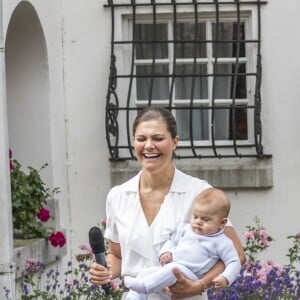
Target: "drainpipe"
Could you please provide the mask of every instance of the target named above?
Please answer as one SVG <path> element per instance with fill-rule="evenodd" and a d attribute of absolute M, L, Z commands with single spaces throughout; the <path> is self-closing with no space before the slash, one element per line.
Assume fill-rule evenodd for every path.
<path fill-rule="evenodd" d="M 3 17 L 2 0 L 0 0 L 0 209 L 0 228 L 1 232 L 0 253 L 0 298 L 4 299 L 4 287 L 10 291 L 8 296 L 12 299 L 15 299 L 15 265 L 13 261 L 13 255 L 14 251 L 13 246 L 12 219 L 11 197 L 10 186 L 9 156 L 8 135 L 7 112 L 6 82 L 5 79 L 5 46 L 3 30 Z"/>

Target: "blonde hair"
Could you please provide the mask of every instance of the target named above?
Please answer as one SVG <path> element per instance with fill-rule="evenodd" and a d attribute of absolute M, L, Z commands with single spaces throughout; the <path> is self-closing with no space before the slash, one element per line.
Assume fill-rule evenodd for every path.
<path fill-rule="evenodd" d="M 222 218 L 227 218 L 229 214 L 230 210 L 230 200 L 226 193 L 220 189 L 214 188 L 210 188 L 203 191 L 195 198 L 194 203 L 198 203 L 202 205 L 208 205 L 212 207 L 213 209 L 213 213 L 219 215 L 221 219 Z"/>

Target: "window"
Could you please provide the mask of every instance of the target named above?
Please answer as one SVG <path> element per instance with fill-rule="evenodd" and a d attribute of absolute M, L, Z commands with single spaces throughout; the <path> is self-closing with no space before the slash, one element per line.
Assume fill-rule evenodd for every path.
<path fill-rule="evenodd" d="M 180 140 L 176 153 L 179 158 L 226 157 L 263 157 L 260 117 L 260 43 L 259 24 L 254 24 L 260 9 L 261 1 L 249 1 L 242 7 L 243 1 L 212 2 L 198 3 L 191 1 L 182 2 L 174 1 L 170 4 L 152 2 L 138 5 L 131 3 L 130 7 L 122 11 L 121 5 L 110 2 L 113 17 L 119 7 L 118 17 L 122 30 L 119 36 L 113 30 L 112 53 L 112 60 L 109 89 L 107 95 L 107 138 L 112 160 L 133 159 L 130 127 L 138 109 L 148 105 L 159 105 L 169 108 L 176 118 Z"/>

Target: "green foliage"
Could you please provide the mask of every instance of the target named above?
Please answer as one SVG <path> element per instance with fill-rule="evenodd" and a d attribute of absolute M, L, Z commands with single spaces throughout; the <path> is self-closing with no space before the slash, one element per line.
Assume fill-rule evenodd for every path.
<path fill-rule="evenodd" d="M 51 190 L 46 186 L 39 173 L 48 166 L 45 164 L 38 170 L 32 167 L 28 167 L 29 172 L 27 174 L 22 170 L 21 165 L 17 160 L 13 160 L 13 167 L 11 171 L 11 195 L 12 199 L 13 225 L 14 229 L 20 230 L 22 233 L 22 238 L 26 239 L 46 237 L 47 233 L 41 222 L 37 218 L 37 214 L 42 207 L 46 205 L 48 200 L 54 196 L 58 192 L 58 188 Z"/>
<path fill-rule="evenodd" d="M 270 246 L 270 242 L 275 241 L 272 237 L 268 235 L 264 227 L 260 224 L 260 220 L 256 215 L 254 218 L 255 226 L 247 226 L 245 227 L 249 230 L 245 232 L 244 231 L 244 236 L 246 239 L 246 245 L 244 248 L 245 254 L 249 259 L 251 261 L 256 261 L 257 259 L 258 254 L 264 251 Z"/>
<path fill-rule="evenodd" d="M 288 236 L 287 238 L 292 240 L 293 241 L 292 245 L 288 250 L 287 256 L 289 259 L 289 267 L 294 270 L 296 269 L 295 264 L 296 263 L 300 263 L 300 233 L 297 234 L 292 236 Z"/>

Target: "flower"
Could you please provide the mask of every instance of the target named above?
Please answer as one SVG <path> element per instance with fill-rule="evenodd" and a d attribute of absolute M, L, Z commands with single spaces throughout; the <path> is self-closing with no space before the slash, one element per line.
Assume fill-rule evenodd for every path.
<path fill-rule="evenodd" d="M 113 291 L 118 292 L 120 290 L 120 286 L 116 281 L 112 281 L 111 284 L 111 288 L 112 286 Z"/>
<path fill-rule="evenodd" d="M 288 250 L 289 264 L 282 267 L 273 260 L 261 261 L 257 259 L 258 255 L 269 247 L 270 243 L 273 239 L 260 224 L 259 219 L 255 217 L 256 226 L 245 226 L 249 230 L 244 233 L 246 241 L 245 252 L 248 259 L 245 265 L 243 265 L 240 274 L 234 283 L 230 287 L 222 289 L 209 288 L 208 292 L 208 296 L 210 300 L 255 299 L 255 300 L 262 299 L 300 299 L 300 272 L 296 270 L 295 262 L 300 263 L 300 236 L 295 235 L 286 237 L 293 240 L 293 244 Z"/>
<path fill-rule="evenodd" d="M 75 255 L 76 260 L 79 262 L 94 258 L 94 255 L 92 251 L 91 247 L 87 246 L 82 244 L 83 245 L 79 245 L 79 249 L 83 251 L 83 253 L 78 253 L 80 254 Z"/>
<path fill-rule="evenodd" d="M 243 233 L 244 237 L 247 239 L 254 239 L 254 235 L 253 231 L 247 231 Z"/>
<path fill-rule="evenodd" d="M 43 223 L 48 221 L 51 217 L 49 209 L 46 208 L 47 202 L 55 196 L 59 192 L 58 188 L 49 189 L 41 177 L 41 171 L 48 166 L 45 164 L 38 170 L 29 166 L 27 173 L 23 171 L 20 163 L 16 160 L 12 158 L 12 150 L 9 149 L 10 168 L 12 205 L 13 225 L 14 230 L 18 233 L 18 238 L 26 239 L 45 238 L 49 238 L 51 244 L 55 247 L 59 246 L 62 247 L 66 242 L 65 236 L 60 232 L 54 233 L 49 236 L 49 230 L 44 227 Z"/>
<path fill-rule="evenodd" d="M 78 248 L 83 251 L 84 251 L 88 254 L 93 254 L 91 247 L 83 244 L 81 246 L 80 244 Z"/>
<path fill-rule="evenodd" d="M 50 238 L 48 238 L 52 246 L 56 247 L 60 246 L 58 247 L 63 247 L 65 245 L 66 241 L 66 239 L 63 233 L 59 231 L 53 233 L 48 237 Z"/>
<path fill-rule="evenodd" d="M 101 226 L 105 228 L 106 224 L 106 218 L 102 218 L 101 221 Z"/>
<path fill-rule="evenodd" d="M 39 219 L 40 220 L 43 222 L 47 222 L 49 220 L 50 216 L 50 212 L 49 210 L 45 208 L 41 208 L 38 213 L 37 216 Z"/>
<path fill-rule="evenodd" d="M 43 264 L 36 259 L 34 258 L 28 258 L 25 262 L 25 270 L 31 272 L 35 272 L 42 267 L 43 267 Z"/>
<path fill-rule="evenodd" d="M 257 215 L 254 219 L 256 226 L 245 226 L 248 230 L 243 234 L 246 239 L 246 241 L 245 252 L 248 257 L 250 261 L 255 261 L 257 256 L 260 252 L 265 250 L 270 246 L 270 242 L 274 239 L 268 235 L 266 231 L 261 225 Z"/>
<path fill-rule="evenodd" d="M 10 172 L 12 172 L 14 168 L 14 166 L 12 160 L 12 151 L 9 147 L 9 160 Z"/>
<path fill-rule="evenodd" d="M 106 295 L 103 289 L 99 286 L 90 283 L 89 278 L 89 268 L 92 258 L 88 255 L 87 255 L 84 261 L 80 261 L 77 265 L 73 265 L 70 261 L 65 267 L 65 271 L 61 272 L 57 271 L 64 266 L 57 266 L 46 271 L 45 265 L 34 258 L 28 258 L 25 263 L 25 266 L 22 267 L 24 276 L 20 280 L 19 284 L 15 287 L 19 289 L 17 293 L 22 300 L 38 299 L 59 300 L 66 299 L 73 300 L 78 299 L 101 300 L 121 300 L 123 292 L 123 288 L 120 284 L 120 280 L 111 282 L 112 287 L 109 295 Z M 4 299 L 14 300 L 10 298 L 10 290 L 4 286 L 3 291 Z M 88 254 L 88 252 L 88 247 L 82 247 L 83 254 Z M 3 299 L 3 297 L 0 292 L 0 299 Z"/>

